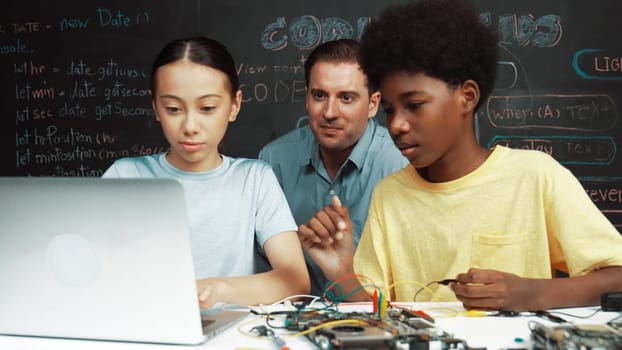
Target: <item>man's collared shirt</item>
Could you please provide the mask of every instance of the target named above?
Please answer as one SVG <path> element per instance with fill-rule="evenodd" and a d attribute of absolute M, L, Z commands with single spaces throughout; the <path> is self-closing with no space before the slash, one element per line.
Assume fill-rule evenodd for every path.
<path fill-rule="evenodd" d="M 332 181 L 329 176 L 320 158 L 319 145 L 308 125 L 294 130 L 280 137 L 264 147 L 259 154 L 259 159 L 270 163 L 284 192 L 297 225 L 305 224 L 320 210 L 331 203 L 333 195 L 337 195 L 348 209 L 353 225 L 355 245 L 357 245 L 365 223 L 372 193 L 376 183 L 384 177 L 404 167 L 408 162 L 394 145 L 386 128 L 379 125 L 375 119 L 371 118 L 364 133 Z M 313 295 L 320 295 L 327 282 L 321 271 L 307 256 Z"/>

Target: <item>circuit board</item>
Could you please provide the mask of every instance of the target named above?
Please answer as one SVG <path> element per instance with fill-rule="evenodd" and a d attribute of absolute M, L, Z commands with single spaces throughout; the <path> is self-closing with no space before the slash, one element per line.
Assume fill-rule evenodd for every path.
<path fill-rule="evenodd" d="M 531 341 L 533 350 L 564 350 L 568 349 L 587 350 L 622 350 L 622 332 L 613 325 L 603 324 L 565 324 L 551 327 L 535 322 L 530 322 L 529 326 L 531 331 Z"/>
<path fill-rule="evenodd" d="M 305 335 L 322 350 L 339 349 L 412 349 L 420 350 L 437 348 L 442 349 L 467 349 L 466 343 L 462 340 L 455 338 L 435 325 L 432 321 L 405 309 L 392 307 L 387 309 L 385 317 L 379 317 L 377 313 L 365 312 L 348 312 L 344 313 L 331 310 L 303 312 L 289 315 L 287 322 L 289 330 L 310 331 Z"/>

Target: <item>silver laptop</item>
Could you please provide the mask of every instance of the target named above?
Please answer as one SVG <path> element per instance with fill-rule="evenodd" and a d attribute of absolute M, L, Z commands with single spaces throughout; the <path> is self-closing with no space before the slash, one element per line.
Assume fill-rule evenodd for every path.
<path fill-rule="evenodd" d="M 202 323 L 198 302 L 186 216 L 183 189 L 177 181 L 170 179 L 135 179 L 0 177 L 0 334 L 172 344 L 199 344 L 249 314 L 245 312 L 208 313 Z"/>

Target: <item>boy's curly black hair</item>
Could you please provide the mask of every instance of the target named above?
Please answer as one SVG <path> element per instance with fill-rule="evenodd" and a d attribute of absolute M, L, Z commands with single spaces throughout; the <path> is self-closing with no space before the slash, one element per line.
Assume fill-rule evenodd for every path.
<path fill-rule="evenodd" d="M 384 10 L 378 19 L 374 21 L 368 26 L 361 39 L 361 65 L 372 85 L 381 86 L 382 79 L 389 73 L 397 72 L 420 73 L 442 80 L 451 87 L 455 87 L 470 79 L 475 81 L 480 89 L 480 99 L 476 109 L 485 101 L 492 90 L 495 81 L 497 60 L 497 35 L 481 22 L 478 14 L 472 6 L 464 0 L 418 0 L 417 2 L 390 7 Z"/>

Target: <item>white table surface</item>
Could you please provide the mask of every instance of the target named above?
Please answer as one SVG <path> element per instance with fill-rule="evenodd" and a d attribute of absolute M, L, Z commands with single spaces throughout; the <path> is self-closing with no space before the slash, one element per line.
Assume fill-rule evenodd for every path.
<path fill-rule="evenodd" d="M 433 303 L 397 304 L 401 306 L 407 306 L 424 311 L 433 317 L 437 326 L 457 338 L 465 340 L 470 347 L 493 349 L 512 349 L 529 348 L 529 339 L 530 333 L 527 323 L 532 320 L 549 325 L 556 325 L 536 316 L 506 317 L 489 316 L 485 317 L 466 317 L 460 303 Z M 247 318 L 215 337 L 197 346 L 183 346 L 156 344 L 114 342 L 9 336 L 0 336 L 0 349 L 23 350 L 44 350 L 49 349 L 78 350 L 133 350 L 222 349 L 245 350 L 272 350 L 276 348 L 269 339 L 251 336 L 249 332 L 252 327 L 265 324 L 265 318 L 250 314 Z M 276 330 L 277 334 L 284 340 L 290 349 L 318 349 L 315 345 L 303 336 L 291 337 L 293 333 Z M 621 314 L 618 312 L 599 312 L 588 319 L 576 318 L 565 315 L 559 315 L 564 319 L 580 324 L 598 324 L 605 323 Z M 338 306 L 341 312 L 355 311 L 371 311 L 371 303 L 349 303 Z M 600 307 L 593 307 L 551 310 L 565 312 L 573 315 L 584 316 L 590 315 Z M 288 308 L 283 305 L 265 307 L 272 311 Z"/>

